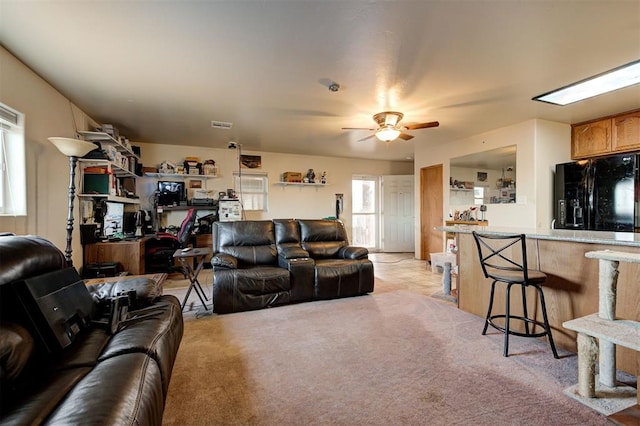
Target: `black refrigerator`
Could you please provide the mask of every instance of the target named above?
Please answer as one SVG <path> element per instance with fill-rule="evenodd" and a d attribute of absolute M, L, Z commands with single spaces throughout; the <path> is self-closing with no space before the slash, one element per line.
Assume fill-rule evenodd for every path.
<path fill-rule="evenodd" d="M 563 229 L 611 231 L 633 232 L 635 228 L 640 228 L 638 193 L 640 187 L 638 167 L 640 163 L 640 155 L 618 155 L 556 165 L 554 182 L 555 212 L 554 228 Z"/>

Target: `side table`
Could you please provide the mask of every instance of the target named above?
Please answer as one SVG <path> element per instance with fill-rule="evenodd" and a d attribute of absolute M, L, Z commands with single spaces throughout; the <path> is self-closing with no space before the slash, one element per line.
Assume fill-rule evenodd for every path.
<path fill-rule="evenodd" d="M 207 256 L 211 255 L 211 249 L 207 248 L 191 248 L 190 250 L 186 251 L 179 249 L 174 252 L 173 257 L 178 260 L 189 280 L 190 284 L 181 306 L 183 310 L 192 290 L 196 293 L 205 309 L 208 309 L 207 304 L 208 299 L 198 280 L 198 276 L 203 267 L 205 259 Z M 190 260 L 192 260 L 195 267 L 191 264 Z"/>

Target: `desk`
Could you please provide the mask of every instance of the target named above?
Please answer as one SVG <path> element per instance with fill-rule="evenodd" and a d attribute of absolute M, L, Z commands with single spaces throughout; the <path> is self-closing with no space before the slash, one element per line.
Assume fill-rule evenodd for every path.
<path fill-rule="evenodd" d="M 177 249 L 173 255 L 173 258 L 179 261 L 189 280 L 190 284 L 181 306 L 183 311 L 192 289 L 197 294 L 204 308 L 207 309 L 207 303 L 208 299 L 198 280 L 198 275 L 202 269 L 206 257 L 211 254 L 211 249 L 207 248 L 194 248 L 184 252 L 182 249 Z M 194 260 L 195 268 L 189 262 L 190 258 Z"/>
<path fill-rule="evenodd" d="M 101 242 L 90 244 L 84 246 L 84 265 L 95 263 L 118 262 L 122 266 L 123 270 L 133 275 L 140 275 L 145 273 L 145 243 L 152 237 L 144 237 L 134 240 L 126 240 L 115 242 Z"/>

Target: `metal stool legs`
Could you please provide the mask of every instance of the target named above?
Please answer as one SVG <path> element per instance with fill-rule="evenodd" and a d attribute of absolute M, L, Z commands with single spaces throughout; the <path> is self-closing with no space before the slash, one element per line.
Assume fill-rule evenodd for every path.
<path fill-rule="evenodd" d="M 508 358 L 509 344 L 509 335 L 517 335 L 523 337 L 537 337 L 548 336 L 549 343 L 555 359 L 559 358 L 553 339 L 551 329 L 548 320 L 545 301 L 543 292 L 540 286 L 536 284 L 528 284 L 535 288 L 539 296 L 543 319 L 542 322 L 529 318 L 528 313 L 526 297 L 526 286 L 518 283 L 507 283 L 505 305 L 505 313 L 501 314 L 493 315 L 492 312 L 494 300 L 495 286 L 498 281 L 494 280 L 492 283 L 489 304 L 482 333 L 485 336 L 489 325 L 505 334 L 504 339 L 503 356 Z M 511 287 L 515 284 L 520 285 L 522 292 L 523 316 L 511 315 L 510 308 L 510 295 Z M 520 332 L 511 330 L 511 319 L 521 320 L 524 324 L 525 332 Z M 504 318 L 504 325 L 503 327 L 493 321 L 498 318 Z M 543 328 L 544 332 L 535 333 L 535 325 Z M 533 329 L 528 328 L 530 323 L 533 327 Z"/>

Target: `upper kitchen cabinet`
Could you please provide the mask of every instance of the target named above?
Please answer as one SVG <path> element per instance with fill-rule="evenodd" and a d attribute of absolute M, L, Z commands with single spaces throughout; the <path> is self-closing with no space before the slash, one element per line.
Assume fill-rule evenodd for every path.
<path fill-rule="evenodd" d="M 586 158 L 611 153 L 611 119 L 606 119 L 572 126 L 572 158 L 577 159 Z"/>
<path fill-rule="evenodd" d="M 634 111 L 615 116 L 594 120 L 587 122 L 572 125 L 572 158 L 576 160 L 613 154 L 624 153 L 640 150 L 640 110 Z"/>
<path fill-rule="evenodd" d="M 616 152 L 623 152 L 640 150 L 640 111 L 635 111 L 612 119 L 612 150 Z"/>

